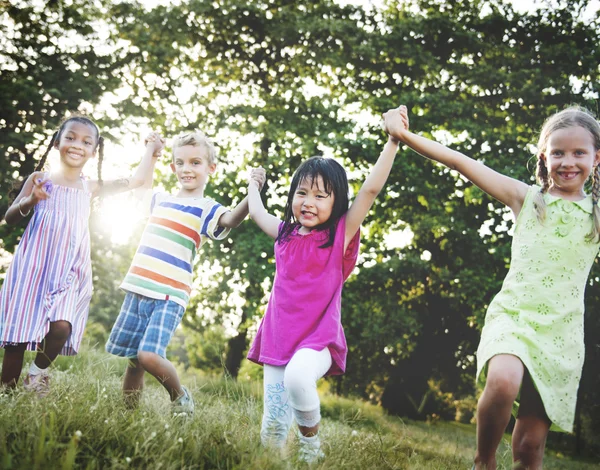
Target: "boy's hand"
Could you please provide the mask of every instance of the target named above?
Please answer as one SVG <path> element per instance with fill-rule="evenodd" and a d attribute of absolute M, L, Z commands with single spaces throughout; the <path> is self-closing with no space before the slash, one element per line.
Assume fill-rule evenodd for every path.
<path fill-rule="evenodd" d="M 158 158 L 162 155 L 162 151 L 165 145 L 165 139 L 161 137 L 158 132 L 152 132 L 144 139 L 144 144 L 146 148 L 152 148 L 153 152 L 153 157 Z"/>
<path fill-rule="evenodd" d="M 397 142 L 402 141 L 403 136 L 409 128 L 409 123 L 408 114 L 406 106 L 402 105 L 400 107 L 389 110 L 385 113 L 383 113 L 384 122 L 383 123 L 383 128 L 393 141 Z"/>
<path fill-rule="evenodd" d="M 266 181 L 266 173 L 265 168 L 259 167 L 251 169 L 248 179 L 248 184 L 255 184 L 260 192 L 261 191 Z"/>

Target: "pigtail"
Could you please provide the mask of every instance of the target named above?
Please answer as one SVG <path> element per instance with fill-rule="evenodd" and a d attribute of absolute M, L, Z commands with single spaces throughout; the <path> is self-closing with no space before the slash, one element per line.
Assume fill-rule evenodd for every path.
<path fill-rule="evenodd" d="M 99 136 L 98 141 L 98 157 L 99 155 L 98 162 L 97 174 L 98 178 L 98 184 L 100 187 L 103 185 L 102 174 L 102 167 L 104 156 L 104 138 L 101 136 Z"/>
<path fill-rule="evenodd" d="M 40 160 L 34 169 L 34 172 L 40 171 L 44 166 L 46 162 L 47 157 L 54 146 L 57 137 L 60 131 L 55 131 L 45 151 Z M 11 198 L 11 205 L 21 191 L 25 183 L 26 179 L 25 177 L 20 183 L 18 182 L 13 185 L 13 187 L 9 193 L 9 198 Z"/>
<path fill-rule="evenodd" d="M 587 235 L 586 239 L 588 242 L 597 243 L 600 239 L 600 209 L 599 205 L 600 199 L 600 165 L 596 165 L 592 174 L 592 193 L 593 209 L 592 213 L 593 217 L 592 231 Z"/>
<path fill-rule="evenodd" d="M 538 221 L 542 224 L 546 217 L 546 204 L 544 198 L 544 194 L 548 192 L 550 185 L 547 166 L 545 160 L 539 156 L 538 156 L 536 177 L 541 187 L 540 191 L 535 196 L 534 205 Z"/>

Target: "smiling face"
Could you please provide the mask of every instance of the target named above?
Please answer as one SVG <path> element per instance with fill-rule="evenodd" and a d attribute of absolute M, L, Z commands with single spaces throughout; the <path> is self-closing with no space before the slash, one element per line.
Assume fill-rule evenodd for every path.
<path fill-rule="evenodd" d="M 182 189 L 180 193 L 196 197 L 203 197 L 204 188 L 208 179 L 209 175 L 213 174 L 216 168 L 216 164 L 212 163 L 208 153 L 208 149 L 203 145 L 196 146 L 190 145 L 183 145 L 174 149 L 173 156 L 173 162 L 170 166 L 177 177 Z"/>
<path fill-rule="evenodd" d="M 81 169 L 89 159 L 95 156 L 98 142 L 97 130 L 92 125 L 74 120 L 66 122 L 63 127 L 54 146 L 60 152 L 61 163 L 70 168 Z"/>
<path fill-rule="evenodd" d="M 302 227 L 300 233 L 306 233 L 328 221 L 331 216 L 335 198 L 333 193 L 326 193 L 322 177 L 319 175 L 314 179 L 306 178 L 300 181 L 293 196 L 292 205 L 292 210 L 294 218 L 299 222 Z"/>
<path fill-rule="evenodd" d="M 600 150 L 595 149 L 595 142 L 591 133 L 586 129 L 580 126 L 572 126 L 554 130 L 548 137 L 546 148 L 540 158 L 545 159 L 551 182 L 550 192 L 555 195 L 570 198 L 585 198 L 584 185 L 591 172 L 600 160 Z"/>

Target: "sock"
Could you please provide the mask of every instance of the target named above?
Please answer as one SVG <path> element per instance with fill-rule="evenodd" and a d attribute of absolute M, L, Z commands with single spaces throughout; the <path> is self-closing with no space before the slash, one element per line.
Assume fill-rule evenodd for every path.
<path fill-rule="evenodd" d="M 29 375 L 38 375 L 46 372 L 48 370 L 46 369 L 42 369 L 38 367 L 33 361 L 29 369 Z"/>

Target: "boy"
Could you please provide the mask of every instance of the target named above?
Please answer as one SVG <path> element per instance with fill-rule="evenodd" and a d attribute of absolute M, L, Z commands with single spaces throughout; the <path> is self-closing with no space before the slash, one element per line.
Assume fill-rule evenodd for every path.
<path fill-rule="evenodd" d="M 123 391 L 126 403 L 133 407 L 137 405 L 143 388 L 144 372 L 147 371 L 157 379 L 169 393 L 174 414 L 193 415 L 194 403 L 191 395 L 186 387 L 182 386 L 174 366 L 166 357 L 166 349 L 184 313 L 191 292 L 193 275 L 192 271 L 195 254 L 208 237 L 217 240 L 225 238 L 231 229 L 238 226 L 248 214 L 247 197 L 230 212 L 215 201 L 203 197 L 208 177 L 216 171 L 216 152 L 213 143 L 200 131 L 177 136 L 173 142 L 173 159 L 170 165 L 180 184 L 180 189 L 176 196 L 158 192 L 153 195 L 151 205 L 151 214 L 130 268 L 120 287 L 127 292 L 125 299 L 106 346 L 108 353 L 129 358 L 123 384 Z M 265 178 L 263 169 L 255 169 L 263 182 Z"/>

